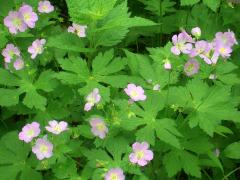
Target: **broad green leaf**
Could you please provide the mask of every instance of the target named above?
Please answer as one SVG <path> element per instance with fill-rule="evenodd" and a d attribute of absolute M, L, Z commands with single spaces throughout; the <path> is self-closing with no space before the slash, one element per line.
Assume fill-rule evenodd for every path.
<path fill-rule="evenodd" d="M 53 36 L 51 36 L 48 40 L 46 45 L 47 47 L 51 47 L 68 51 L 81 52 L 90 52 L 91 50 L 87 48 L 84 48 L 84 45 L 82 40 L 76 35 L 69 33 L 65 32 L 67 33 L 63 33 Z"/>
<path fill-rule="evenodd" d="M 239 152 L 240 146 L 240 142 L 235 142 L 231 144 L 230 144 L 225 148 L 224 153 L 226 157 L 233 159 L 240 159 L 240 150 Z"/>
<path fill-rule="evenodd" d="M 201 174 L 198 157 L 192 154 L 187 151 L 175 151 L 173 150 L 165 155 L 163 159 L 163 164 L 165 165 L 167 172 L 170 177 L 172 177 L 178 173 L 182 168 L 186 174 L 200 178 L 201 176 Z"/>
<path fill-rule="evenodd" d="M 13 74 L 11 73 L 7 70 L 0 68 L 0 78 L 1 76 L 0 80 L 0 84 L 2 85 L 9 86 L 19 86 L 20 83 L 18 78 Z"/>
<path fill-rule="evenodd" d="M 23 104 L 27 106 L 27 107 L 31 109 L 34 108 L 39 109 L 43 111 L 45 110 L 45 107 L 47 103 L 47 99 L 43 96 L 39 94 L 36 90 L 31 90 L 27 92 L 26 93 L 26 94 L 23 100 Z"/>
<path fill-rule="evenodd" d="M 220 5 L 221 1 L 222 0 L 203 0 L 203 3 L 207 5 L 209 8 L 215 12 L 216 12 Z"/>
<path fill-rule="evenodd" d="M 181 6 L 185 6 L 197 4 L 200 0 L 181 0 Z"/>
<path fill-rule="evenodd" d="M 177 148 L 181 148 L 180 143 L 177 137 L 178 137 L 182 136 L 178 130 L 177 131 L 176 125 L 174 121 L 170 119 L 162 119 L 160 120 L 156 120 L 155 127 L 157 136 L 160 140 Z"/>
<path fill-rule="evenodd" d="M 0 106 L 12 106 L 18 104 L 19 100 L 19 94 L 20 94 L 18 90 L 16 89 L 6 89 L 0 88 Z"/>
<path fill-rule="evenodd" d="M 18 133 L 13 131 L 6 134 L 1 138 L 0 143 L 1 144 L 0 151 L 0 179 L 2 180 L 17 179 L 18 174 L 21 173 L 20 175 L 20 179 L 24 179 L 23 177 L 27 178 L 25 177 L 28 175 L 34 175 L 30 177 L 32 178 L 33 177 L 37 179 L 38 180 L 42 179 L 41 178 L 40 174 L 33 170 L 29 165 L 26 160 L 30 151 L 30 146 L 25 143 L 24 143 L 18 139 Z"/>
<path fill-rule="evenodd" d="M 46 91 L 46 92 L 50 92 L 54 90 L 55 86 L 54 85 L 56 84 L 54 80 L 53 81 L 54 73 L 54 72 L 49 70 L 47 71 L 43 71 L 40 75 L 37 81 L 36 81 L 34 85 L 37 88 L 35 89 L 40 89 Z"/>

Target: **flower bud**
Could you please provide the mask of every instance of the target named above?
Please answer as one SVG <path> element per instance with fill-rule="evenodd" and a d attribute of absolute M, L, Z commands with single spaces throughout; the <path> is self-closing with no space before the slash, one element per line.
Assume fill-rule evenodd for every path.
<path fill-rule="evenodd" d="M 191 30 L 192 35 L 196 37 L 197 38 L 199 38 L 201 35 L 201 29 L 198 27 L 196 27 Z"/>

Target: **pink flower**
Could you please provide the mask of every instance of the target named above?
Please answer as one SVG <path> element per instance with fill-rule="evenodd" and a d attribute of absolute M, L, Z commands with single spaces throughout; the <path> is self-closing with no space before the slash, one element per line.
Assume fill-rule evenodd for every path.
<path fill-rule="evenodd" d="M 234 45 L 234 44 L 238 44 L 237 40 L 236 40 L 234 32 L 233 32 L 229 30 L 227 31 L 229 32 L 220 32 L 216 33 L 214 41 L 217 44 L 223 44 L 221 45 L 230 47 Z"/>
<path fill-rule="evenodd" d="M 137 164 L 141 166 L 144 166 L 148 164 L 153 158 L 153 153 L 152 151 L 147 148 L 149 148 L 149 144 L 146 142 L 138 143 L 140 142 L 136 142 L 132 145 L 133 153 L 130 154 L 129 157 L 130 162 L 134 163 L 132 164 Z"/>
<path fill-rule="evenodd" d="M 56 120 L 51 120 L 53 121 L 49 121 L 49 126 L 47 126 L 45 127 L 47 131 L 48 131 L 54 134 L 59 134 L 64 131 L 68 130 L 68 123 L 64 121 L 57 122 Z"/>
<path fill-rule="evenodd" d="M 229 58 L 231 55 L 232 51 L 231 47 L 219 45 L 218 44 L 215 48 L 215 53 L 216 53 L 224 58 Z"/>
<path fill-rule="evenodd" d="M 201 29 L 198 27 L 196 27 L 191 30 L 192 35 L 196 37 L 197 38 L 199 38 L 201 35 Z"/>
<path fill-rule="evenodd" d="M 46 0 L 44 1 L 40 1 L 38 5 L 38 11 L 41 13 L 49 13 L 53 11 L 54 11 L 54 6 L 52 6 L 50 2 Z"/>
<path fill-rule="evenodd" d="M 71 25 L 68 29 L 68 32 L 72 33 L 76 33 L 79 37 L 86 37 L 86 32 L 87 26 L 85 25 L 81 25 L 73 23 L 72 26 Z"/>
<path fill-rule="evenodd" d="M 17 31 L 22 32 L 26 31 L 27 27 L 27 26 L 22 19 L 21 14 L 20 12 L 14 11 L 10 11 L 7 17 L 4 18 L 4 24 L 7 28 L 8 27 L 10 33 L 15 34 L 16 34 L 19 32 Z"/>
<path fill-rule="evenodd" d="M 192 49 L 190 55 L 190 57 L 194 57 L 199 55 L 201 57 L 210 52 L 211 48 L 210 44 L 209 43 L 209 42 L 202 40 L 201 41 L 197 41 L 195 44 L 195 48 Z"/>
<path fill-rule="evenodd" d="M 90 124 L 92 128 L 91 127 L 91 132 L 96 136 L 102 139 L 104 139 L 105 138 L 107 133 L 108 133 L 108 129 L 107 126 L 106 126 L 104 121 L 100 118 L 93 118 L 90 120 Z"/>
<path fill-rule="evenodd" d="M 16 59 L 17 60 L 13 63 L 13 67 L 16 69 L 14 70 L 20 70 L 24 68 L 24 61 L 20 58 Z"/>
<path fill-rule="evenodd" d="M 37 137 L 40 133 L 40 127 L 39 123 L 35 122 L 30 123 L 32 124 L 27 124 L 23 127 L 21 132 L 19 134 L 19 139 L 27 143 L 31 142 L 33 138 Z"/>
<path fill-rule="evenodd" d="M 32 46 L 28 47 L 28 51 L 31 55 L 31 58 L 34 59 L 35 59 L 38 54 L 42 54 L 44 49 L 43 45 L 47 42 L 46 41 L 45 39 L 36 39 L 32 44 Z"/>
<path fill-rule="evenodd" d="M 120 168 L 113 168 L 109 170 L 105 175 L 104 179 L 107 180 L 123 180 L 125 179 L 125 175 L 123 174 L 123 170 Z"/>
<path fill-rule="evenodd" d="M 35 27 L 35 24 L 38 19 L 38 17 L 36 13 L 34 12 L 33 11 L 32 7 L 28 5 L 22 5 L 24 6 L 20 7 L 19 11 L 23 20 L 28 27 L 33 28 Z"/>
<path fill-rule="evenodd" d="M 128 84 L 127 88 L 124 89 L 125 93 L 134 101 L 142 101 L 146 100 L 146 94 L 145 96 L 144 91 L 142 87 L 141 86 L 137 86 L 134 84 Z"/>
<path fill-rule="evenodd" d="M 199 69 L 199 65 L 198 61 L 197 61 L 194 59 L 190 59 L 184 66 L 184 71 L 187 76 L 191 76 L 198 73 Z"/>
<path fill-rule="evenodd" d="M 100 102 L 101 98 L 100 94 L 99 93 L 99 89 L 97 88 L 95 88 L 86 98 L 87 103 L 85 105 L 84 110 L 87 111 L 91 110 L 94 105 Z"/>
<path fill-rule="evenodd" d="M 36 154 L 38 160 L 42 160 L 46 158 L 50 158 L 53 154 L 53 145 L 52 143 L 48 141 L 46 137 L 42 138 L 39 138 L 37 139 L 35 144 L 32 148 L 32 152 L 35 154 Z"/>
<path fill-rule="evenodd" d="M 193 41 L 190 35 L 188 35 L 185 31 L 183 32 L 182 32 L 178 35 L 174 35 L 172 38 L 172 42 L 174 46 L 171 48 L 171 52 L 176 55 L 180 55 L 181 53 L 181 52 L 185 54 L 189 54 L 190 53 L 192 48 L 192 44 L 191 43 L 193 42 Z M 190 43 L 188 42 L 192 42 Z"/>
<path fill-rule="evenodd" d="M 6 63 L 10 63 L 11 61 L 14 57 L 14 56 L 19 57 L 20 55 L 20 50 L 12 44 L 7 44 L 6 48 L 4 50 L 3 48 L 2 54 L 4 57 L 4 59 Z"/>

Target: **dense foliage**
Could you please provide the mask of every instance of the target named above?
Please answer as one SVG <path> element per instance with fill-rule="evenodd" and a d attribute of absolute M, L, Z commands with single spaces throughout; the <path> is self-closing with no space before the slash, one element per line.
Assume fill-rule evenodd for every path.
<path fill-rule="evenodd" d="M 0 180 L 61 179 L 82 180 L 93 179 L 118 180 L 131 179 L 135 180 L 184 179 L 229 179 L 236 180 L 240 178 L 240 105 L 240 48 L 238 40 L 240 36 L 240 1 L 236 0 L 64 0 L 41 1 L 35 0 L 0 0 L 0 47 L 1 51 L 0 86 L 1 125 L 0 130 Z"/>

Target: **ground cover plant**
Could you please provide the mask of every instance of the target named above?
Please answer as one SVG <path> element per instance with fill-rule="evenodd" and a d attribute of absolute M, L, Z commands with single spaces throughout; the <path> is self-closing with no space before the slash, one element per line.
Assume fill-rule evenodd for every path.
<path fill-rule="evenodd" d="M 236 180 L 240 178 L 240 73 L 239 69 L 240 63 L 239 39 L 240 33 L 240 1 L 236 0 L 56 0 L 49 1 L 26 0 L 0 0 L 0 63 L 0 104 L 1 108 L 0 143 L 0 180 L 24 180 L 59 179 L 82 180 L 92 179 L 119 180 L 129 179 L 136 180 L 187 179 Z"/>

